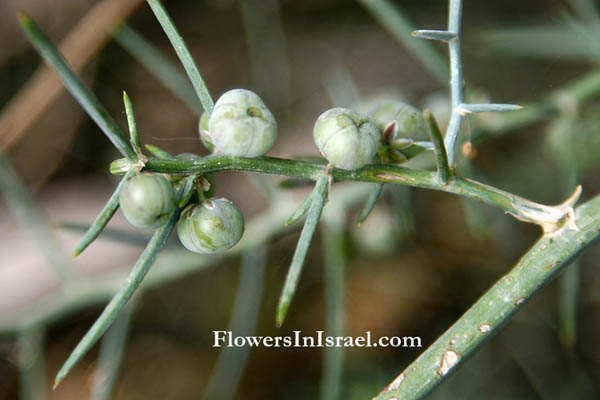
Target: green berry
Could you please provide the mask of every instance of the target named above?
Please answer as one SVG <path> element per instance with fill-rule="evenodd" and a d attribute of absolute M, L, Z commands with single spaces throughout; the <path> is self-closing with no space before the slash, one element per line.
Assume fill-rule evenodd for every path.
<path fill-rule="evenodd" d="M 234 89 L 223 94 L 217 101 L 208 122 L 209 139 L 214 146 L 215 151 L 229 156 L 254 157 L 262 156 L 273 147 L 277 134 L 277 124 L 274 117 L 258 95 L 250 91 L 242 89 Z"/>
<path fill-rule="evenodd" d="M 175 209 L 176 205 L 176 201 L 174 189 L 167 179 L 161 175 L 151 174 L 142 174 L 133 177 L 125 185 L 120 195 L 120 207 L 127 220 L 134 226 L 141 229 L 152 229 L 157 228 L 165 223 Z"/>
<path fill-rule="evenodd" d="M 429 141 L 429 137 L 426 125 L 420 110 L 410 105 L 403 102 L 392 100 L 387 100 L 379 104 L 371 113 L 372 118 L 382 132 L 388 127 L 390 123 L 396 122 L 396 134 L 392 139 L 410 139 L 414 141 Z"/>
<path fill-rule="evenodd" d="M 380 141 L 380 131 L 374 123 L 367 117 L 348 109 L 340 108 L 333 108 L 323 113 L 317 120 L 314 127 L 314 138 L 317 146 L 323 155 L 334 167 L 347 170 L 357 169 L 372 161 L 377 152 Z"/>
<path fill-rule="evenodd" d="M 178 226 L 178 235 L 181 242 L 187 249 L 193 252 L 204 254 L 210 254 L 222 252 L 232 247 L 239 241 L 243 234 L 244 230 L 244 219 L 242 214 L 238 208 L 228 200 L 223 198 L 212 198 L 196 204 L 189 206 L 183 210 Z"/>

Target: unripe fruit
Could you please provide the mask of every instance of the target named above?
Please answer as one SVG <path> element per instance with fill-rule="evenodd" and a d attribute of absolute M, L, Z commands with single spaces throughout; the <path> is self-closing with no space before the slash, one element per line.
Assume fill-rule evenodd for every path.
<path fill-rule="evenodd" d="M 232 247 L 239 241 L 243 234 L 244 230 L 244 219 L 242 214 L 238 208 L 228 200 L 223 198 L 212 198 L 196 204 L 188 206 L 182 213 L 179 221 L 178 230 L 178 235 L 181 242 L 187 249 L 193 252 L 204 254 L 210 254 L 222 252 Z"/>
<path fill-rule="evenodd" d="M 396 122 L 396 136 L 390 139 L 411 139 L 414 141 L 429 141 L 428 130 L 420 110 L 408 104 L 394 100 L 388 100 L 381 103 L 375 108 L 371 114 L 373 120 L 383 133 L 390 123 Z"/>
<path fill-rule="evenodd" d="M 250 91 L 242 89 L 234 89 L 223 94 L 217 101 L 208 122 L 209 139 L 214 146 L 216 152 L 231 156 L 250 157 L 262 156 L 273 147 L 277 134 L 277 124 L 274 117 L 258 95 Z"/>
<path fill-rule="evenodd" d="M 161 175 L 151 174 L 143 174 L 132 177 L 126 184 L 120 194 L 120 207 L 124 215 L 130 224 L 138 228 L 145 229 L 152 229 L 157 228 L 165 223 L 175 209 L 176 205 L 176 201 L 174 189 L 167 179 Z"/>
<path fill-rule="evenodd" d="M 379 146 L 381 133 L 375 124 L 367 117 L 348 109 L 340 108 L 333 108 L 323 113 L 317 120 L 314 127 L 314 138 L 317 146 L 322 154 L 334 167 L 347 170 L 357 169 L 372 161 L 377 152 Z"/>

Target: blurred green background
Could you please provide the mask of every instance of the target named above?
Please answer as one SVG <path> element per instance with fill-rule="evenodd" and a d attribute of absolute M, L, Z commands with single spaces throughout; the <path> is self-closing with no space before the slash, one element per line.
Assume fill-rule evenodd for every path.
<path fill-rule="evenodd" d="M 213 97 L 238 86 L 258 92 L 277 117 L 281 134 L 270 155 L 281 157 L 318 154 L 312 139 L 312 126 L 320 113 L 333 106 L 352 106 L 367 112 L 378 99 L 392 97 L 420 107 L 431 107 L 441 123 L 448 111 L 444 85 L 425 68 L 417 55 L 395 39 L 358 2 L 343 0 L 213 0 L 197 1 L 169 0 L 165 4 L 192 52 Z M 543 108 L 536 119 L 527 123 L 496 115 L 470 119 L 461 132 L 461 141 L 472 139 L 472 150 L 460 156 L 459 173 L 541 203 L 560 203 L 578 182 L 584 186 L 583 200 L 600 191 L 598 176 L 600 141 L 599 87 L 584 85 L 591 93 L 579 103 L 558 90 L 583 77 L 598 73 L 600 20 L 587 0 L 463 1 L 463 66 L 471 97 Z M 267 245 L 265 270 L 240 267 L 240 257 L 233 257 L 148 291 L 136 299 L 121 370 L 114 392 L 114 399 L 195 399 L 207 394 L 216 399 L 316 399 L 322 395 L 323 349 L 251 349 L 238 388 L 227 379 L 208 388 L 220 350 L 212 347 L 212 330 L 228 330 L 240 280 L 256 280 L 250 295 L 258 307 L 256 335 L 284 335 L 298 329 L 310 335 L 326 326 L 322 230 L 312 245 L 294 302 L 283 328 L 275 329 L 274 310 L 299 233 L 296 228 Z M 360 229 L 355 226 L 360 204 L 344 218 L 342 239 L 348 256 L 344 284 L 345 335 L 420 336 L 426 348 L 514 263 L 539 235 L 538 227 L 519 222 L 499 211 L 443 193 L 388 186 L 374 212 Z M 14 99 L 25 94 L 25 86 L 41 62 L 18 28 L 14 12 L 20 8 L 31 14 L 57 44 L 94 7 L 110 7 L 114 0 L 3 0 L 0 6 L 0 143 L 57 233 L 67 255 L 71 252 L 83 232 L 60 227 L 67 223 L 89 225 L 117 183 L 107 167 L 119 154 L 65 91 L 37 116 L 29 112 L 47 100 L 49 91 L 40 89 L 15 111 Z M 460 370 L 430 396 L 434 399 L 596 399 L 600 391 L 600 274 L 597 267 L 600 250 L 596 244 L 562 276 L 543 291 Z M 120 44 L 112 38 L 95 50 L 80 73 L 123 128 L 126 124 L 120 96 L 125 89 L 134 103 L 142 140 L 175 153 L 190 152 L 206 154 L 197 134 L 198 115 Z M 0 322 L 34 314 L 37 305 L 59 289 L 45 258 L 4 203 L 0 203 Z M 74 307 L 46 327 L 43 350 L 47 383 L 44 391 L 48 399 L 79 399 L 89 397 L 98 351 L 91 352 L 54 393 L 49 384 L 63 361 L 105 305 L 101 302 Z M 345 349 L 339 399 L 372 398 L 424 349 Z M 75 261 L 82 273 L 98 278 L 132 264 L 143 247 L 139 242 L 106 236 Z M 268 207 L 268 192 L 245 173 L 218 173 L 215 193 L 235 201 L 249 221 Z M 0 333 L 0 399 L 19 399 L 21 359 L 17 339 L 9 331 Z M 143 2 L 133 0 L 127 24 L 178 66 L 178 61 L 154 16 Z M 444 29 L 447 17 L 447 1 L 438 0 L 391 1 L 419 28 Z M 118 214 L 108 227 L 130 239 L 139 237 Z M 429 154 L 410 163 L 415 167 L 432 165 Z M 28 127 L 15 139 L 8 140 L 18 123 Z M 288 191 L 300 201 L 308 189 L 295 188 Z M 94 41 L 107 30 L 99 20 Z M 266 176 L 267 186 L 281 179 Z M 432 45 L 445 57 L 445 46 Z M 22 115 L 8 122 L 9 112 Z"/>

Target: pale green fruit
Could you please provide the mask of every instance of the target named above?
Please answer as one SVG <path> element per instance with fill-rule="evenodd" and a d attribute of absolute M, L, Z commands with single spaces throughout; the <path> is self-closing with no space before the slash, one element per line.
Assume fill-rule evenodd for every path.
<path fill-rule="evenodd" d="M 133 177 L 127 182 L 120 194 L 120 207 L 128 222 L 134 226 L 141 229 L 154 229 L 166 223 L 176 206 L 176 201 L 174 189 L 167 179 L 161 175 L 151 174 L 142 174 Z"/>
<path fill-rule="evenodd" d="M 215 149 L 214 145 L 212 142 L 208 129 L 208 123 L 209 119 L 206 113 L 207 112 L 203 112 L 201 118 L 199 119 L 199 123 L 198 128 L 201 141 L 207 150 L 213 153 Z"/>
<path fill-rule="evenodd" d="M 420 110 L 406 103 L 394 100 L 387 100 L 380 103 L 371 113 L 372 118 L 382 132 L 387 128 L 390 123 L 397 122 L 396 135 L 391 139 L 410 139 L 414 141 L 426 141 L 430 140 L 428 133 L 427 127 Z"/>
<path fill-rule="evenodd" d="M 212 198 L 185 208 L 181 215 L 178 226 L 178 235 L 181 242 L 187 249 L 193 252 L 204 254 L 210 254 L 222 252 L 232 247 L 239 241 L 243 234 L 244 230 L 244 219 L 242 214 L 238 208 L 228 200 L 223 198 Z"/>
<path fill-rule="evenodd" d="M 234 89 L 223 94 L 216 103 L 208 122 L 209 139 L 214 146 L 216 152 L 231 156 L 250 157 L 262 156 L 273 147 L 277 136 L 277 124 L 273 115 L 265 105 L 258 95 L 250 91 L 242 89 Z"/>
<path fill-rule="evenodd" d="M 375 124 L 367 117 L 348 109 L 340 108 L 333 108 L 323 113 L 317 120 L 314 127 L 314 140 L 321 153 L 334 167 L 347 170 L 355 170 L 372 161 L 377 152 L 380 142 L 381 133 Z"/>

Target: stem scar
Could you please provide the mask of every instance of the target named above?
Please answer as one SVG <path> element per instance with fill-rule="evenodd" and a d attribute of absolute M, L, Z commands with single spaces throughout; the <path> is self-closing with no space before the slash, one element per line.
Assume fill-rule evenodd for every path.
<path fill-rule="evenodd" d="M 399 175 L 387 173 L 378 173 L 374 175 L 375 178 L 380 179 L 387 182 L 392 181 L 410 182 L 414 182 L 415 180 L 411 178 L 405 177 Z"/>
<path fill-rule="evenodd" d="M 458 363 L 459 358 L 459 354 L 452 350 L 448 350 L 443 354 L 441 364 L 437 372 L 439 376 L 445 376 L 450 370 L 454 366 Z"/>
<path fill-rule="evenodd" d="M 385 391 L 390 391 L 398 389 L 398 388 L 402 382 L 405 378 L 405 376 L 404 372 L 399 375 L 386 387 Z"/>

